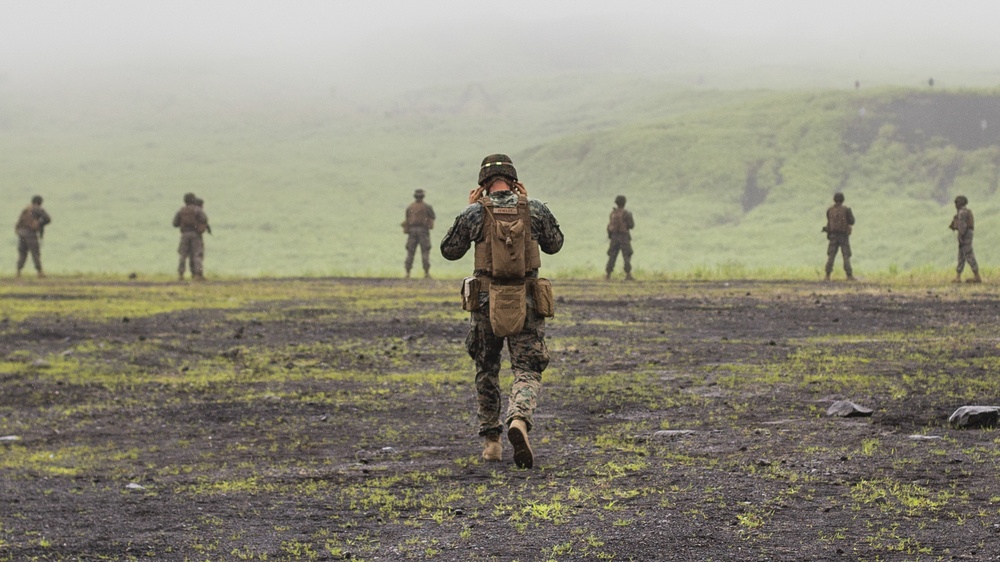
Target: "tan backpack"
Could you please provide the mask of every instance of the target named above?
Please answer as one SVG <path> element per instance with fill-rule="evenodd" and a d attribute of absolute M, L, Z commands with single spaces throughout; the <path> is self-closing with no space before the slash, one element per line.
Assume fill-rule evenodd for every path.
<path fill-rule="evenodd" d="M 496 207 L 487 195 L 480 200 L 484 213 L 481 240 L 476 242 L 475 268 L 489 274 L 489 312 L 491 327 L 496 337 L 504 337 L 520 333 L 526 320 L 527 306 L 526 274 L 540 267 L 539 244 L 531 238 L 531 219 L 527 198 L 519 195 L 517 207 Z"/>
<path fill-rule="evenodd" d="M 848 208 L 841 205 L 835 205 L 830 207 L 827 213 L 828 221 L 827 229 L 829 233 L 844 234 L 851 234 L 852 228 L 848 221 Z"/>
<path fill-rule="evenodd" d="M 612 210 L 607 230 L 609 234 L 625 233 L 628 232 L 628 226 L 625 217 L 625 210 L 622 208 L 616 208 Z"/>
<path fill-rule="evenodd" d="M 22 211 L 15 226 L 15 232 L 22 230 L 29 230 L 33 232 L 38 232 L 41 227 L 40 221 L 34 212 L 33 207 L 29 206 Z"/>

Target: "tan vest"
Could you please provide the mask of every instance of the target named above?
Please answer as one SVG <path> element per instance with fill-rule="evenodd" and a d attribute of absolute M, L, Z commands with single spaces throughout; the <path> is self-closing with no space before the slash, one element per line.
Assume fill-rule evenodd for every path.
<path fill-rule="evenodd" d="M 495 207 L 489 196 L 485 196 L 478 201 L 483 207 L 484 217 L 480 239 L 476 241 L 475 252 L 475 269 L 485 271 L 491 278 L 507 280 L 522 279 L 541 266 L 539 244 L 531 235 L 531 218 L 527 198 L 519 195 L 517 207 Z"/>
<path fill-rule="evenodd" d="M 24 231 L 38 232 L 41 226 L 38 217 L 35 215 L 33 206 L 29 206 L 22 211 L 15 226 L 15 232 Z"/>
<path fill-rule="evenodd" d="M 186 205 L 179 211 L 179 227 L 182 232 L 198 232 L 201 224 L 198 220 L 198 208 L 194 205 Z"/>
<path fill-rule="evenodd" d="M 421 200 L 410 204 L 406 210 L 406 219 L 405 226 L 410 227 L 423 227 L 429 229 L 433 229 L 434 224 L 434 220 L 428 211 L 429 206 Z"/>
<path fill-rule="evenodd" d="M 829 208 L 827 212 L 828 222 L 828 232 L 838 234 L 851 234 L 852 228 L 848 221 L 848 209 L 842 205 L 834 205 Z"/>

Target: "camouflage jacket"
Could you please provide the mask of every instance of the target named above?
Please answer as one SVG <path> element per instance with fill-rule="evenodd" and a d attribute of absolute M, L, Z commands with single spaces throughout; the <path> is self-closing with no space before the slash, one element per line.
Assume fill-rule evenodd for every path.
<path fill-rule="evenodd" d="M 51 218 L 44 208 L 39 205 L 32 204 L 23 211 L 18 220 L 15 226 L 15 231 L 17 235 L 23 237 L 35 235 L 42 236 L 46 225 L 51 223 Z M 30 215 L 33 220 L 28 221 L 24 220 L 26 215 Z"/>
<path fill-rule="evenodd" d="M 483 205 L 477 202 L 470 205 L 456 218 L 454 223 L 442 240 L 440 246 L 443 257 L 449 260 L 458 260 L 464 256 L 473 243 L 481 240 L 484 217 Z M 544 203 L 529 198 L 528 202 L 531 219 L 531 237 L 538 241 L 540 249 L 547 254 L 556 254 L 562 247 L 564 239 L 557 220 Z M 517 195 L 511 191 L 504 191 L 489 195 L 496 207 L 517 207 Z"/>
<path fill-rule="evenodd" d="M 972 211 L 966 207 L 962 207 L 953 218 L 950 228 L 958 232 L 959 236 L 963 236 L 968 230 L 974 230 L 974 217 Z"/>
<path fill-rule="evenodd" d="M 207 228 L 208 218 L 202 209 L 193 204 L 183 206 L 175 215 L 172 223 L 174 227 L 180 228 L 182 233 L 187 232 L 194 232 L 199 233 L 203 231 Z"/>

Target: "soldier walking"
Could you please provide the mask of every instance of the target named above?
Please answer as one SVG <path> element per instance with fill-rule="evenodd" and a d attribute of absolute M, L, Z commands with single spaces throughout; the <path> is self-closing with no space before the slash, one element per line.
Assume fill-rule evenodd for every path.
<path fill-rule="evenodd" d="M 955 200 L 956 214 L 953 218 L 949 228 L 957 232 L 958 242 L 958 260 L 956 270 L 957 274 L 953 282 L 960 283 L 965 264 L 967 262 L 975 277 L 967 281 L 971 283 L 982 283 L 973 248 L 974 217 L 971 209 L 967 208 L 968 201 L 967 197 L 960 195 Z"/>
<path fill-rule="evenodd" d="M 608 251 L 609 259 L 606 266 L 606 280 L 610 280 L 619 251 L 621 252 L 626 280 L 633 280 L 631 262 L 633 251 L 631 243 L 630 230 L 634 228 L 634 221 L 631 211 L 625 210 L 626 196 L 620 195 L 615 198 L 616 207 L 611 211 L 607 231 L 610 244 Z"/>
<path fill-rule="evenodd" d="M 413 195 L 415 201 L 408 206 L 405 213 L 405 218 L 402 224 L 404 233 L 408 235 L 406 246 L 407 255 L 404 263 L 406 278 L 410 278 L 416 249 L 419 244 L 421 252 L 422 264 L 425 278 L 430 278 L 430 251 L 431 245 L 429 231 L 434 227 L 435 214 L 431 205 L 424 202 L 425 193 L 424 189 L 416 189 Z"/>
<path fill-rule="evenodd" d="M 180 257 L 178 269 L 179 280 L 184 281 L 185 267 L 189 261 L 192 280 L 204 280 L 203 271 L 203 258 L 204 248 L 201 234 L 208 228 L 208 219 L 202 208 L 197 205 L 197 198 L 194 193 L 186 193 L 183 198 L 184 204 L 177 212 L 173 220 L 173 226 L 179 228 L 181 232 L 181 237 L 178 252 Z"/>
<path fill-rule="evenodd" d="M 501 435 L 506 424 L 515 464 L 522 468 L 532 468 L 535 459 L 527 436 L 533 426 L 533 413 L 541 386 L 542 373 L 550 361 L 544 339 L 544 318 L 554 314 L 551 283 L 538 277 L 540 253 L 553 254 L 561 249 L 564 239 L 557 221 L 543 202 L 528 198 L 510 158 L 502 153 L 484 158 L 479 173 L 479 187 L 470 192 L 469 205 L 456 219 L 441 243 L 441 253 L 447 260 L 459 260 L 475 242 L 474 276 L 466 278 L 463 288 L 463 308 L 471 312 L 471 327 L 466 339 L 466 348 L 476 365 L 479 435 L 484 438 L 483 458 L 488 461 L 500 461 L 502 457 Z M 501 424 L 501 392 L 499 384 L 502 350 L 506 340 L 514 377 L 505 418 Z"/>
<path fill-rule="evenodd" d="M 829 282 L 835 259 L 839 249 L 842 255 L 843 267 L 849 281 L 855 281 L 850 261 L 851 255 L 850 238 L 855 220 L 852 210 L 842 204 L 845 199 L 843 193 L 838 192 L 833 196 L 834 204 L 826 211 L 827 225 L 821 230 L 826 233 L 829 242 L 827 253 L 828 257 L 825 267 L 825 280 Z"/>
<path fill-rule="evenodd" d="M 51 218 L 42 206 L 43 198 L 36 194 L 31 200 L 31 204 L 22 211 L 15 225 L 15 231 L 18 237 L 18 259 L 16 267 L 16 276 L 21 278 L 21 272 L 26 262 L 28 254 L 30 254 L 39 278 L 45 277 L 40 256 L 40 242 L 43 237 L 45 226 L 51 222 Z"/>

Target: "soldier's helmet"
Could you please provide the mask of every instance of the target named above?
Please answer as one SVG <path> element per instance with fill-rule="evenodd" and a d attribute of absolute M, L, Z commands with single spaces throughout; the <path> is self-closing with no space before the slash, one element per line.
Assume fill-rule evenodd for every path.
<path fill-rule="evenodd" d="M 962 195 L 958 195 L 955 200 L 955 204 L 960 205 L 968 205 L 968 198 Z"/>
<path fill-rule="evenodd" d="M 185 204 L 193 204 L 196 199 L 196 195 L 192 192 L 188 192 L 183 196 L 183 200 Z"/>
<path fill-rule="evenodd" d="M 41 205 L 43 201 L 43 198 L 39 195 L 34 195 L 31 200 L 32 204 L 39 205 Z"/>
<path fill-rule="evenodd" d="M 422 189 L 416 189 L 413 194 L 414 198 L 419 199 L 423 199 L 425 196 L 425 191 Z"/>
<path fill-rule="evenodd" d="M 514 181 L 518 180 L 517 173 L 509 156 L 502 154 L 493 154 L 484 158 L 481 165 L 478 184 L 483 187 L 488 180 L 496 176 L 502 176 Z"/>
<path fill-rule="evenodd" d="M 621 207 L 623 207 L 626 203 L 626 197 L 623 195 L 618 195 L 615 199 L 615 204 Z"/>
<path fill-rule="evenodd" d="M 837 203 L 842 203 L 845 199 L 843 193 L 838 192 L 834 194 L 833 200 Z"/>

